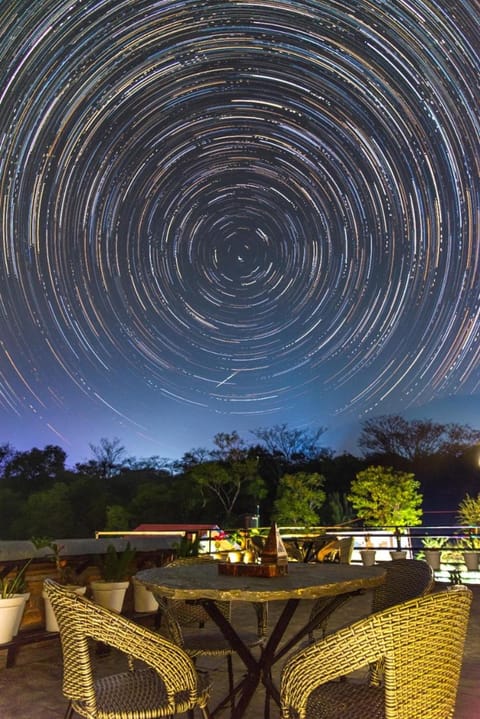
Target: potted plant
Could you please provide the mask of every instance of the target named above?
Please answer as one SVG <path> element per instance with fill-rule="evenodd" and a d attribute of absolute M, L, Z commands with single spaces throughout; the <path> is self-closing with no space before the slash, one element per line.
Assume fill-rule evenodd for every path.
<path fill-rule="evenodd" d="M 463 558 L 468 571 L 478 571 L 479 567 L 480 537 L 473 532 L 470 532 L 465 538 L 460 541 L 463 549 Z"/>
<path fill-rule="evenodd" d="M 9 643 L 18 631 L 29 594 L 25 590 L 25 576 L 26 570 L 32 560 L 28 558 L 19 569 L 16 567 L 4 567 L 0 573 L 0 644 Z"/>
<path fill-rule="evenodd" d="M 376 550 L 372 546 L 370 535 L 366 533 L 365 538 L 365 548 L 359 550 L 360 555 L 364 566 L 372 566 L 375 564 L 375 560 Z"/>
<path fill-rule="evenodd" d="M 86 590 L 86 585 L 81 584 L 78 574 L 68 563 L 68 562 L 61 554 L 65 547 L 59 544 L 50 538 L 46 537 L 33 537 L 31 541 L 37 549 L 41 549 L 46 548 L 51 550 L 51 554 L 47 558 L 54 563 L 56 571 L 56 575 L 55 579 L 61 584 L 65 586 L 79 594 L 85 594 Z M 46 593 L 42 590 L 42 596 L 44 600 L 45 614 L 45 627 L 48 632 L 58 632 L 59 629 L 55 614 Z"/>
<path fill-rule="evenodd" d="M 105 555 L 99 559 L 98 565 L 101 576 L 101 580 L 91 582 L 91 587 L 94 600 L 101 605 L 114 611 L 120 613 L 122 609 L 125 595 L 129 585 L 129 580 L 132 572 L 134 559 L 137 551 L 128 543 L 123 551 L 117 551 L 113 544 L 108 545 Z"/>
<path fill-rule="evenodd" d="M 172 547 L 175 551 L 175 556 L 178 558 L 183 558 L 194 557 L 198 556 L 200 548 L 200 536 L 196 535 L 193 539 L 187 536 L 181 537 L 180 541 L 173 543 Z"/>
<path fill-rule="evenodd" d="M 478 565 L 479 561 L 478 552 L 480 549 L 480 538 L 478 534 L 478 530 L 480 523 L 480 493 L 475 497 L 471 497 L 468 493 L 460 503 L 458 507 L 457 517 L 459 522 L 464 525 L 470 525 L 471 528 L 463 541 L 464 549 L 464 560 L 468 570 L 473 571 L 478 570 Z"/>
<path fill-rule="evenodd" d="M 421 541 L 424 548 L 425 559 L 433 570 L 439 570 L 441 563 L 441 555 L 447 544 L 447 540 L 443 537 L 426 537 Z"/>

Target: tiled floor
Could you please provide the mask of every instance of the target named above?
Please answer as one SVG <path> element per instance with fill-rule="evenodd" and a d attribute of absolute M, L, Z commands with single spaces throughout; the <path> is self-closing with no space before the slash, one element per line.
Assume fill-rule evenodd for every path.
<path fill-rule="evenodd" d="M 8 670 L 4 668 L 4 652 L 0 651 L 0 719 L 60 719 L 65 715 L 66 704 L 61 692 L 62 663 L 59 643 L 55 640 L 43 644 L 23 648 L 19 653 L 16 666 Z M 480 586 L 471 587 L 474 591 L 474 600 L 464 658 L 464 662 L 454 719 L 480 719 Z M 226 671 L 226 661 L 222 658 L 202 660 L 200 666 L 208 668 L 213 681 L 214 691 L 211 706 L 215 706 L 217 699 L 224 694 L 227 682 Z M 354 620 L 368 603 L 368 596 L 356 597 L 337 613 L 335 623 L 339 625 Z M 244 719 L 259 719 L 264 716 L 264 694 L 259 690 Z M 114 661 L 114 655 L 97 659 L 106 672 Z M 279 719 L 279 710 L 272 705 L 271 719 Z M 302 611 L 308 611 L 309 607 L 306 601 Z M 242 668 L 240 663 L 237 667 L 237 675 L 241 672 Z M 279 607 L 272 607 L 273 616 Z M 228 710 L 221 716 L 228 719 Z M 424 716 L 410 719 L 430 719 Z"/>

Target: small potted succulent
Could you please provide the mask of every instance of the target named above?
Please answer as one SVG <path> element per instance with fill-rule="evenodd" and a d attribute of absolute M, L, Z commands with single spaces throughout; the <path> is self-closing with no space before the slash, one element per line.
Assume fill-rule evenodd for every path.
<path fill-rule="evenodd" d="M 105 555 L 99 559 L 98 565 L 101 576 L 101 580 L 91 582 L 91 587 L 94 600 L 101 605 L 118 613 L 122 611 L 123 604 L 126 592 L 128 588 L 130 577 L 132 573 L 136 550 L 128 543 L 123 551 L 118 551 L 112 543 L 108 545 Z"/>

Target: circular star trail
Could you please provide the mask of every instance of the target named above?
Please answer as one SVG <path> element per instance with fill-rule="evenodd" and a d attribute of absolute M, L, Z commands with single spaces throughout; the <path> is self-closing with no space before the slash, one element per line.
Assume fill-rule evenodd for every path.
<path fill-rule="evenodd" d="M 184 403 L 231 415 L 281 412 L 307 399 L 338 413 L 381 411 L 392 402 L 404 407 L 443 395 L 479 391 L 479 66 L 477 51 L 480 14 L 477 2 L 368 1 L 156 2 L 150 0 L 19 0 L 1 5 L 0 168 L 1 203 L 0 402 L 3 409 L 20 415 L 27 410 L 48 416 L 48 407 L 68 403 L 76 391 L 127 416 L 138 398 Z"/>

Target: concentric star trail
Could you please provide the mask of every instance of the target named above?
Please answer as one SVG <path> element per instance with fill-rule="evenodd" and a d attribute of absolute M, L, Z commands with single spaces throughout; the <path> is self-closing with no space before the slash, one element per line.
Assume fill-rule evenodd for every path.
<path fill-rule="evenodd" d="M 282 415 L 311 402 L 334 413 L 359 415 L 419 405 L 437 397 L 480 392 L 479 185 L 479 3 L 472 1 L 370 0 L 280 0 L 220 2 L 129 0 L 8 0 L 0 5 L 0 194 L 1 198 L 0 325 L 0 411 L 5 415 L 40 419 L 56 433 L 63 432 L 60 418 L 81 396 L 143 426 L 151 425 L 140 409 L 148 399 L 155 408 L 154 423 L 167 416 L 171 401 L 226 415 Z"/>

